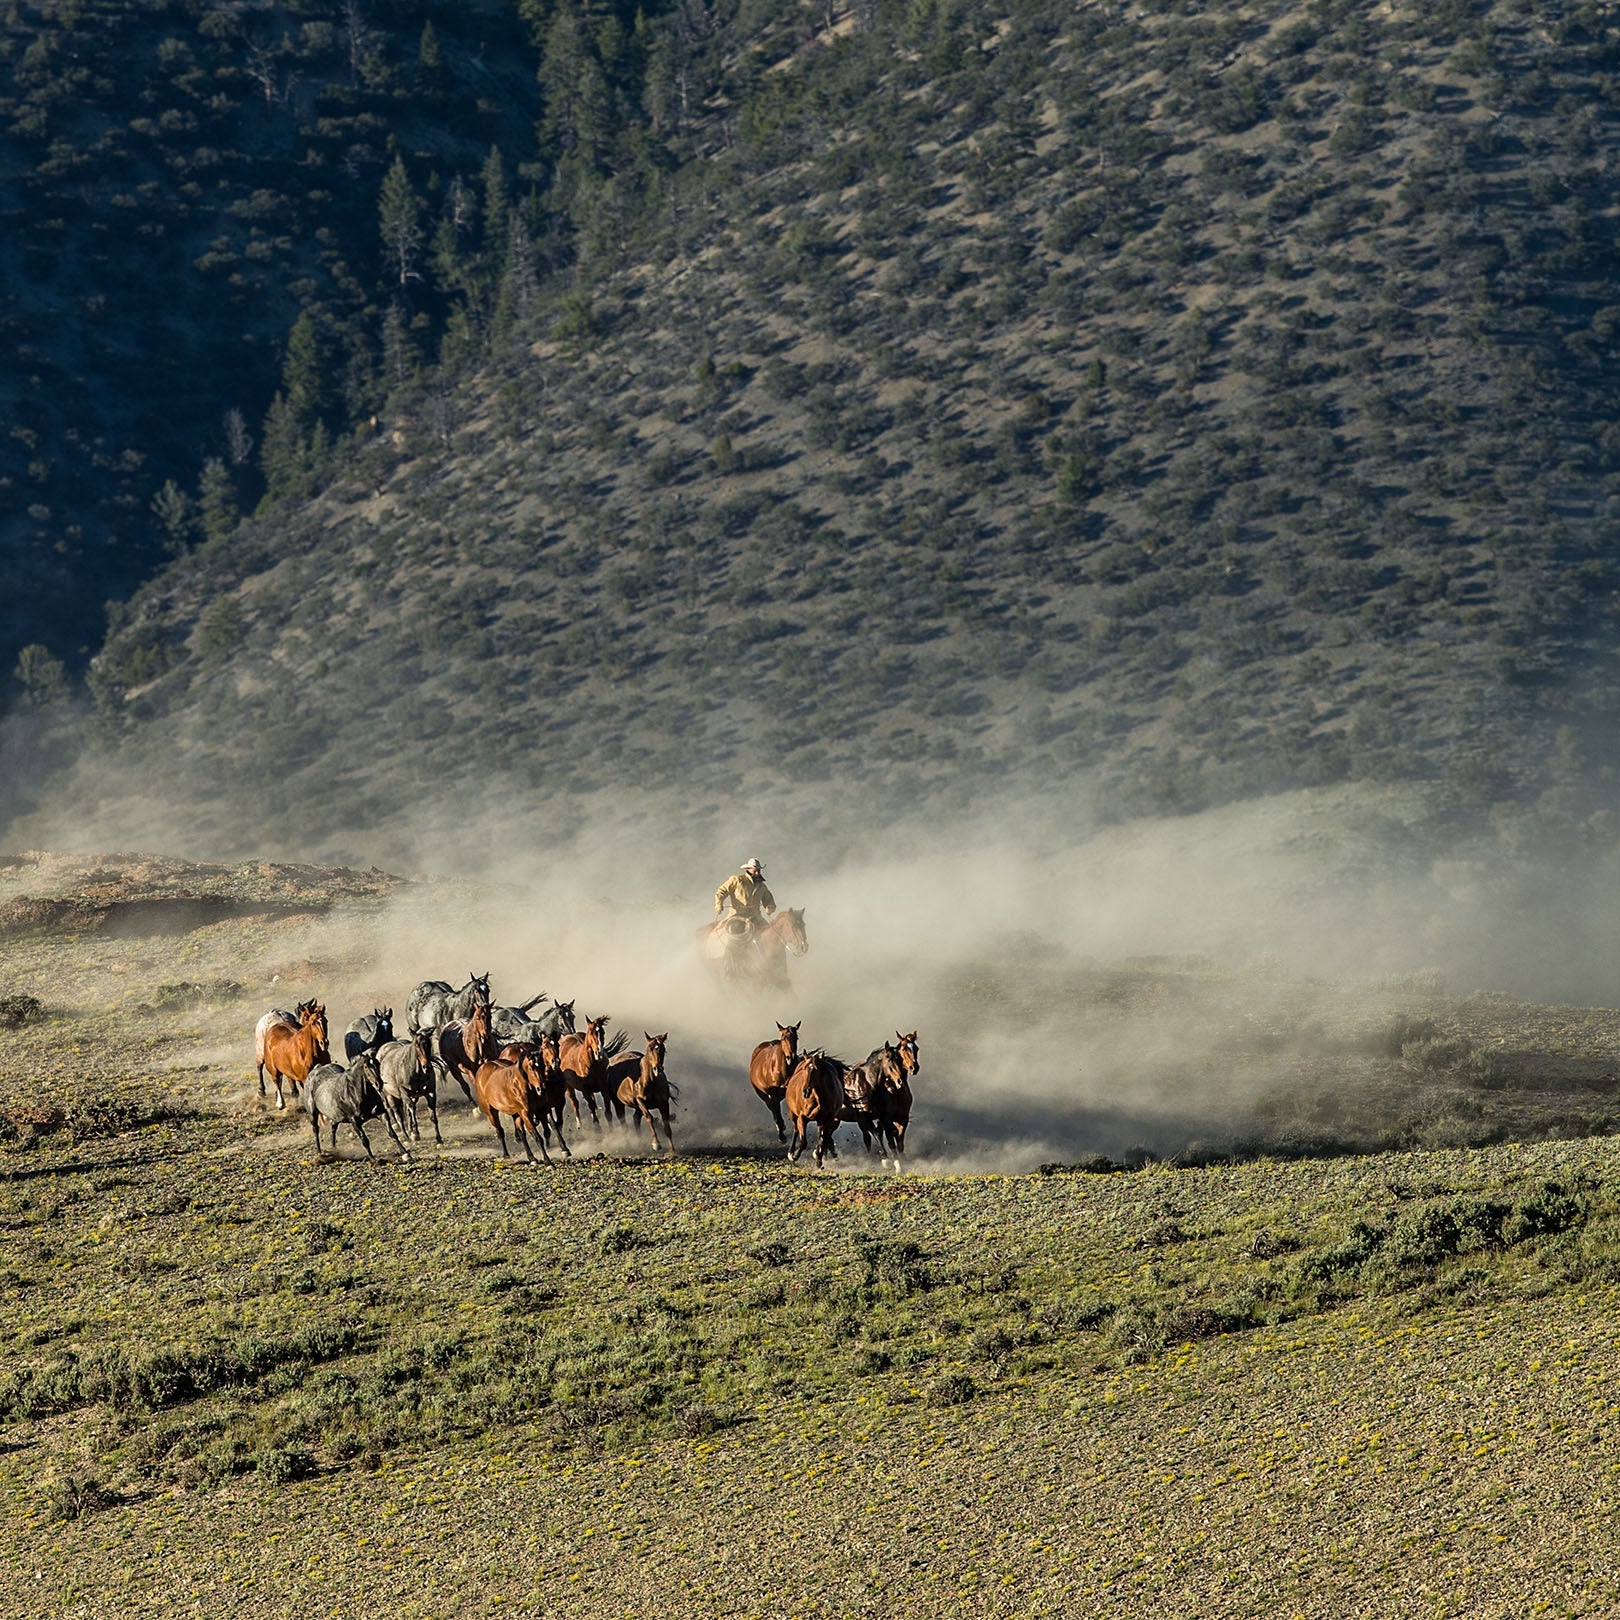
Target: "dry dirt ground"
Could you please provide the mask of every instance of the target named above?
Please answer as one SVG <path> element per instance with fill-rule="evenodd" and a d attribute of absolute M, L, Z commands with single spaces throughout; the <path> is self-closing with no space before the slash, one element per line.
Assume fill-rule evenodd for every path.
<path fill-rule="evenodd" d="M 1232 1137 L 1114 1169 L 1082 1158 L 1030 1172 L 942 1173 L 938 1148 L 973 1112 L 943 1056 L 949 1034 L 925 1028 L 915 1164 L 898 1179 L 845 1155 L 836 1175 L 783 1164 L 763 1110 L 730 1112 L 719 1080 L 690 1076 L 672 1162 L 627 1136 L 575 1133 L 576 1158 L 552 1171 L 505 1168 L 466 1109 L 446 1109 L 448 1148 L 363 1163 L 354 1144 L 318 1162 L 303 1124 L 261 1104 L 251 1083 L 251 1026 L 262 1006 L 329 986 L 350 1013 L 392 972 L 376 923 L 413 885 L 381 875 L 263 867 L 198 869 L 123 857 L 23 859 L 0 875 L 2 995 L 37 997 L 44 1015 L 6 1033 L 0 1087 L 0 1504 L 6 1516 L 0 1614 L 85 1616 L 166 1614 L 973 1615 L 1601 1615 L 1620 1609 L 1611 1557 L 1620 1469 L 1620 1148 L 1588 1128 L 1612 1098 L 1616 1015 L 1447 996 L 1437 985 L 1305 987 L 1274 974 L 1235 1012 L 1240 983 L 1200 963 L 1085 964 L 1067 983 L 1074 1038 L 1220 1004 L 1246 1036 L 1211 1042 L 1194 1076 L 1264 1069 L 1267 1086 L 1228 1091 Z M 1460 1139 L 1347 1153 L 1400 1095 L 1402 1130 Z M 984 968 L 968 977 L 982 1007 L 1032 994 Z M 170 923 L 115 908 L 158 899 L 189 912 Z M 1332 1156 L 1311 1157 L 1312 1133 L 1338 1136 Z"/>

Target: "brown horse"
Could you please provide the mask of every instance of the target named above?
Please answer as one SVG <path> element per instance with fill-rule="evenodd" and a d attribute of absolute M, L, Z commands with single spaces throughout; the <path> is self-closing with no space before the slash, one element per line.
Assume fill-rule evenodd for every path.
<path fill-rule="evenodd" d="M 487 1001 L 478 1001 L 467 1020 L 445 1024 L 436 1031 L 434 1041 L 437 1060 L 448 1076 L 458 1083 L 469 1100 L 475 1100 L 471 1084 L 482 1064 L 496 1059 L 499 1047 L 490 1031 L 490 1009 Z"/>
<path fill-rule="evenodd" d="M 605 1041 L 605 1028 L 609 1014 L 587 1019 L 585 1032 L 581 1034 L 564 1034 L 558 1037 L 558 1062 L 568 1100 L 572 1107 L 576 1123 L 580 1123 L 579 1096 L 584 1095 L 594 1124 L 601 1125 L 596 1099 L 600 1094 L 605 1100 L 608 1094 L 608 1066 L 611 1055 Z M 615 1039 L 619 1048 L 623 1046 L 623 1031 Z"/>
<path fill-rule="evenodd" d="M 664 1060 L 668 1034 L 656 1035 L 644 1032 L 647 1044 L 645 1052 L 624 1053 L 609 1063 L 607 1101 L 617 1107 L 618 1118 L 622 1119 L 627 1108 L 633 1111 L 634 1120 L 646 1119 L 656 1152 L 662 1148 L 652 1116 L 655 1109 L 664 1119 L 671 1157 L 674 1152 L 670 1108 L 671 1089 L 664 1070 Z"/>
<path fill-rule="evenodd" d="M 265 1095 L 264 1073 L 267 1069 L 275 1085 L 277 1109 L 284 1109 L 283 1080 L 289 1082 L 295 1099 L 313 1067 L 331 1062 L 327 1045 L 324 1007 L 310 1002 L 302 1024 L 295 1028 L 278 1020 L 263 1030 L 263 1053 L 260 1080 L 261 1097 Z"/>
<path fill-rule="evenodd" d="M 788 1147 L 788 1162 L 796 1162 L 805 1145 L 809 1126 L 814 1123 L 820 1130 L 813 1157 L 819 1170 L 827 1157 L 836 1157 L 834 1137 L 839 1120 L 842 1097 L 841 1073 L 843 1066 L 827 1056 L 823 1050 L 816 1049 L 799 1057 L 787 1082 L 785 1101 L 794 1132 Z"/>
<path fill-rule="evenodd" d="M 255 1058 L 261 1092 L 264 1096 L 265 1040 L 268 1030 L 279 1023 L 295 1030 L 319 1017 L 322 1021 L 322 1035 L 325 1040 L 324 1010 L 312 999 L 297 1003 L 294 1011 L 273 1008 L 262 1015 L 255 1029 Z"/>
<path fill-rule="evenodd" d="M 803 908 L 781 911 L 769 921 L 746 932 L 731 930 L 738 919 L 730 918 L 705 925 L 698 930 L 698 943 L 707 963 L 723 982 L 744 985 L 755 989 L 783 991 L 791 989 L 786 970 L 786 956 L 789 951 L 798 956 L 806 955 L 807 945 Z"/>
<path fill-rule="evenodd" d="M 887 1143 L 884 1132 L 885 1102 L 890 1087 L 904 1082 L 905 1073 L 900 1048 L 887 1043 L 871 1053 L 862 1064 L 849 1066 L 844 1075 L 844 1102 L 842 1118 L 858 1125 L 868 1154 L 872 1151 L 874 1132 L 881 1148 Z"/>
<path fill-rule="evenodd" d="M 777 1022 L 778 1039 L 761 1043 L 754 1048 L 750 1061 L 749 1082 L 770 1111 L 778 1131 L 779 1141 L 787 1141 L 787 1133 L 781 1110 L 781 1106 L 789 1076 L 798 1056 L 798 1035 L 800 1023 L 784 1026 Z"/>
<path fill-rule="evenodd" d="M 533 1048 L 523 1047 L 515 1061 L 494 1061 L 481 1064 L 473 1078 L 478 1106 L 496 1133 L 503 1157 L 509 1156 L 505 1134 L 500 1121 L 502 1112 L 512 1117 L 515 1131 L 530 1163 L 537 1163 L 530 1140 L 538 1140 L 546 1163 L 551 1163 L 544 1136 L 545 1127 L 542 1073 L 538 1054 Z"/>

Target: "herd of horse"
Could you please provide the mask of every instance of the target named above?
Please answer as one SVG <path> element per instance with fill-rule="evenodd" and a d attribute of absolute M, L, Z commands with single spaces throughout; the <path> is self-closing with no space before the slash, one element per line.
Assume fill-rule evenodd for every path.
<path fill-rule="evenodd" d="M 273 1083 L 278 1110 L 302 1094 L 319 1156 L 324 1125 L 335 1153 L 338 1125 L 351 1125 L 369 1157 L 374 1154 L 364 1126 L 379 1118 L 403 1158 L 420 1139 L 419 1108 L 425 1103 L 439 1145 L 438 1085 L 452 1080 L 492 1127 L 504 1158 L 511 1155 L 502 1118 L 508 1118 L 529 1162 L 537 1164 L 534 1146 L 549 1165 L 551 1139 L 571 1158 L 564 1132 L 565 1113 L 583 1124 L 582 1102 L 599 1131 L 608 1120 L 647 1125 L 655 1151 L 675 1152 L 670 1108 L 677 1091 L 664 1072 L 668 1034 L 645 1033 L 645 1047 L 629 1051 L 627 1032 L 607 1033 L 608 1015 L 585 1019 L 577 1030 L 574 1004 L 537 996 L 515 1007 L 493 1004 L 488 973 L 471 975 L 459 989 L 441 980 L 419 983 L 407 1003 L 405 1036 L 395 1037 L 392 1007 L 378 1007 L 349 1026 L 343 1041 L 344 1065 L 333 1061 L 325 1005 L 314 998 L 263 1014 L 254 1033 L 260 1097 Z M 920 1067 L 917 1032 L 887 1041 L 859 1064 L 845 1064 L 821 1048 L 800 1052 L 797 1025 L 777 1025 L 778 1037 L 753 1049 L 748 1080 L 770 1111 L 791 1163 L 797 1161 L 814 1126 L 816 1167 L 837 1154 L 833 1136 L 841 1121 L 857 1124 L 866 1147 L 899 1170 L 912 1101 L 909 1079 Z"/>

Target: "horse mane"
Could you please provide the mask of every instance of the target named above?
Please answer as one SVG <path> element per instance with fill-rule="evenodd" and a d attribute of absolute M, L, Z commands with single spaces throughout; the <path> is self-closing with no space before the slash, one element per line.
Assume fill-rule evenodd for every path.
<path fill-rule="evenodd" d="M 625 1050 L 629 1041 L 629 1033 L 627 1029 L 621 1029 L 605 1040 L 601 1050 L 603 1059 L 611 1059 Z"/>

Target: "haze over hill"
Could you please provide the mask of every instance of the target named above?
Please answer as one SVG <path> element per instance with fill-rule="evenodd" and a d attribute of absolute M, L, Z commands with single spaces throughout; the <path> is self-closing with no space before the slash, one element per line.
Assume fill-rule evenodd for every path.
<path fill-rule="evenodd" d="M 128 604 L 95 664 L 92 739 L 24 832 L 66 824 L 127 843 L 173 826 L 210 850 L 431 851 L 465 861 L 498 825 L 559 846 L 586 825 L 705 851 L 730 840 L 840 850 L 906 821 L 1060 829 L 1334 783 L 1423 784 L 1425 819 L 1455 837 L 1485 829 L 1515 855 L 1554 837 L 1607 848 L 1615 590 L 1608 542 L 1620 464 L 1614 417 L 1616 25 L 1600 7 L 1267 4 L 1189 15 L 1176 6 L 952 5 L 779 8 L 685 3 L 650 20 L 641 57 L 581 32 L 568 5 L 532 7 L 543 85 L 533 226 L 504 260 L 502 320 L 474 324 L 449 285 L 422 321 L 479 337 L 391 380 L 375 421 L 334 420 L 336 452 L 312 428 L 268 474 L 277 504 L 180 556 Z M 598 80 L 613 92 L 599 117 L 564 91 Z"/>

